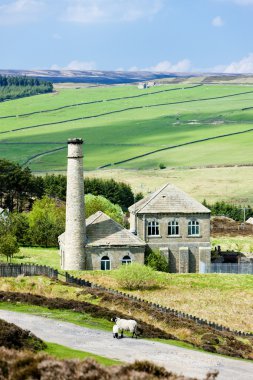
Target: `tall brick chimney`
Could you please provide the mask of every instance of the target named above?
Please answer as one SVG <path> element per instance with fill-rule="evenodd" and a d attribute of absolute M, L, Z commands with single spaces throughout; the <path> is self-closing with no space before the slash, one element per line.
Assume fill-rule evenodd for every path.
<path fill-rule="evenodd" d="M 85 212 L 84 205 L 84 191 L 83 168 L 83 155 L 82 148 L 83 140 L 79 138 L 68 139 L 68 152 L 67 175 L 66 215 L 65 242 L 65 248 L 64 259 L 62 263 L 62 268 L 65 270 L 85 270 L 85 257 L 84 246 L 86 238 Z"/>

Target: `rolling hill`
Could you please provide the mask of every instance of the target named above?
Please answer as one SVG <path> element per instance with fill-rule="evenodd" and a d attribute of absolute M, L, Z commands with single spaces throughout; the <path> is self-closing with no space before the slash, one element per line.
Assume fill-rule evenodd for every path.
<path fill-rule="evenodd" d="M 65 170 L 66 160 L 66 142 L 69 137 L 77 136 L 85 139 L 85 168 L 89 170 L 105 167 L 115 168 L 144 169 L 157 168 L 161 163 L 167 167 L 177 167 L 225 165 L 243 165 L 252 164 L 253 106 L 253 86 L 231 85 L 168 84 L 141 90 L 132 85 L 83 88 L 59 88 L 53 93 L 0 103 L 0 156 L 23 164 L 27 164 L 35 171 L 52 171 Z"/>

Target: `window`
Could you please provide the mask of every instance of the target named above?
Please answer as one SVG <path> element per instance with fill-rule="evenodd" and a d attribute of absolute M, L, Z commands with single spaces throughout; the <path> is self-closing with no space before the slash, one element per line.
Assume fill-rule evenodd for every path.
<path fill-rule="evenodd" d="M 171 236 L 175 235 L 178 236 L 179 234 L 179 225 L 178 221 L 174 220 L 168 223 L 168 235 Z"/>
<path fill-rule="evenodd" d="M 159 235 L 159 223 L 155 220 L 151 220 L 153 221 L 148 222 L 148 236 L 154 236 Z"/>
<path fill-rule="evenodd" d="M 188 235 L 191 236 L 198 236 L 200 233 L 200 229 L 199 222 L 194 220 L 192 220 L 188 222 Z"/>
<path fill-rule="evenodd" d="M 131 258 L 127 255 L 123 257 L 122 261 L 122 265 L 125 264 L 130 264 L 132 262 Z"/>
<path fill-rule="evenodd" d="M 110 260 L 108 256 L 103 256 L 101 260 L 101 270 L 110 270 L 111 268 L 111 264 Z"/>

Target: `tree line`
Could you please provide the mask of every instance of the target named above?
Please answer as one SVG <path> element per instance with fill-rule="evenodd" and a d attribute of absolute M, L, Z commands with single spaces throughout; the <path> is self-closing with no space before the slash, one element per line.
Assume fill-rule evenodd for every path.
<path fill-rule="evenodd" d="M 238 205 L 226 203 L 225 201 L 218 201 L 213 204 L 208 204 L 205 199 L 202 204 L 211 210 L 211 215 L 216 216 L 225 216 L 230 218 L 236 221 L 243 222 L 244 222 L 244 216 L 246 221 L 249 217 L 253 216 L 253 210 L 251 206 L 249 205 L 245 207 Z"/>
<path fill-rule="evenodd" d="M 0 101 L 2 101 L 39 94 L 53 92 L 53 84 L 47 81 L 43 81 L 36 78 L 32 78 L 24 76 L 8 76 L 0 75 Z"/>
<path fill-rule="evenodd" d="M 0 158 L 0 207 L 14 211 L 21 212 L 25 210 L 31 210 L 34 199 L 41 198 L 45 195 L 65 202 L 66 198 L 67 177 L 64 175 L 46 174 L 45 176 L 35 176 L 28 167 L 23 167 L 17 163 Z M 129 184 L 122 182 L 117 182 L 113 179 L 85 178 L 84 180 L 85 194 L 102 195 L 114 204 L 118 204 L 125 212 L 129 206 L 143 197 L 142 193 L 134 194 Z"/>
<path fill-rule="evenodd" d="M 23 167 L 17 163 L 2 159 L 0 161 L 0 209 L 0 242 L 0 253 L 10 257 L 17 252 L 18 245 L 27 246 L 37 246 L 50 247 L 58 245 L 58 236 L 65 230 L 65 207 L 67 180 L 66 176 L 62 175 L 48 174 L 44 176 L 37 176 L 33 175 L 28 167 Z M 141 192 L 135 196 L 130 186 L 122 182 L 117 182 L 112 179 L 85 178 L 84 183 L 86 195 L 85 197 L 86 217 L 98 211 L 102 211 L 119 223 L 126 226 L 126 221 L 124 211 L 137 200 L 141 199 L 142 195 Z"/>

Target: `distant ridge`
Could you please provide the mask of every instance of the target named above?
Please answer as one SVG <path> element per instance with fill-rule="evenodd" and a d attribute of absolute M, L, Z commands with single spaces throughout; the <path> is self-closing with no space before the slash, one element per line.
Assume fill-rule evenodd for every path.
<path fill-rule="evenodd" d="M 131 72 L 117 71 L 99 71 L 93 70 L 89 71 L 67 70 L 0 70 L 0 75 L 8 75 L 12 76 L 21 75 L 30 76 L 46 80 L 49 80 L 55 83 L 72 82 L 77 83 L 86 82 L 84 83 L 103 84 L 113 84 L 136 83 L 136 82 L 153 80 L 163 78 L 175 78 L 179 76 L 183 76 L 188 77 L 192 75 L 187 74 L 183 75 L 171 73 L 158 73 L 142 71 Z"/>
<path fill-rule="evenodd" d="M 237 81 L 246 83 L 250 82 L 252 85 L 253 79 L 253 74 L 235 74 L 213 73 L 197 73 L 187 72 L 183 73 L 163 72 L 139 71 L 110 71 L 88 70 L 85 71 L 77 70 L 10 70 L 0 70 L 0 75 L 16 76 L 21 75 L 35 77 L 39 79 L 46 80 L 56 83 L 85 83 L 93 85 L 107 85 L 128 84 L 149 81 L 165 81 L 178 83 L 192 78 L 196 82 L 197 78 L 199 78 L 200 83 L 207 83 Z"/>

